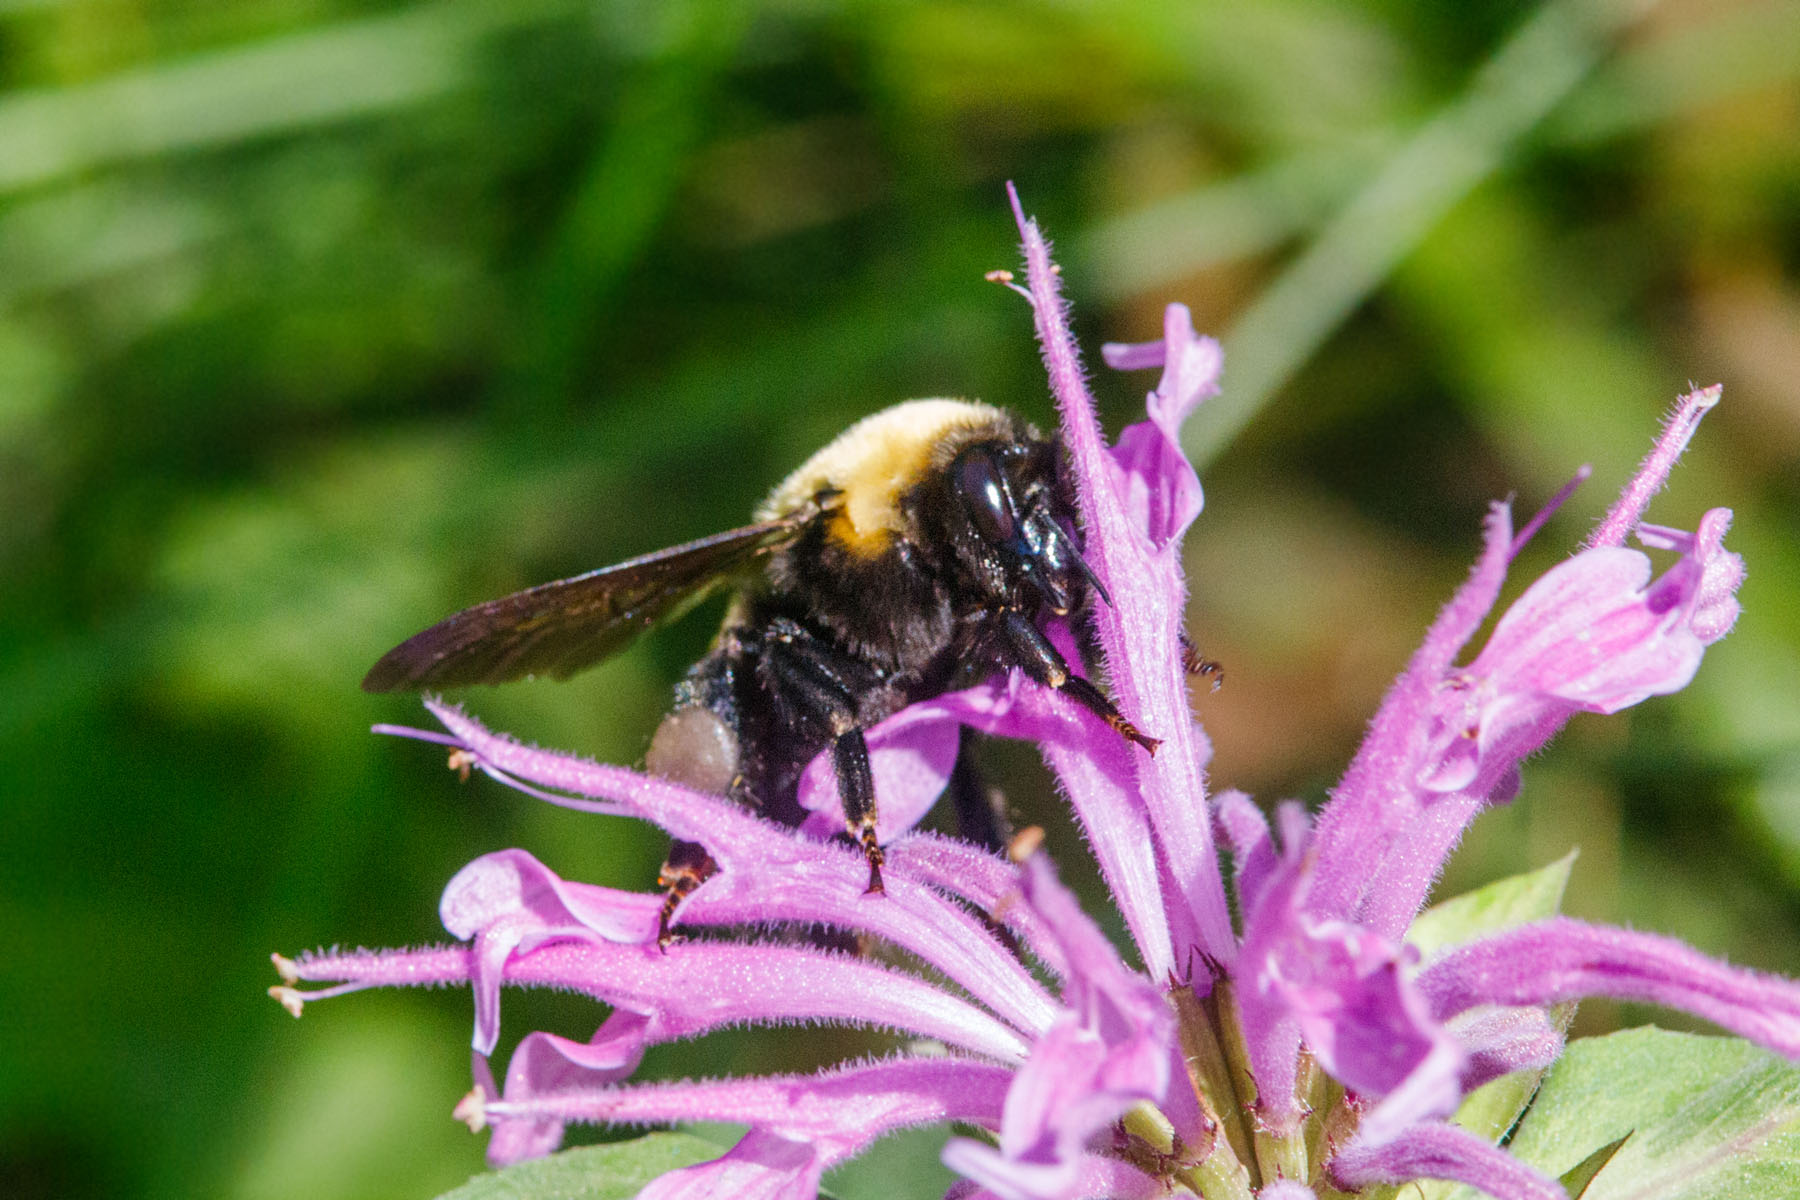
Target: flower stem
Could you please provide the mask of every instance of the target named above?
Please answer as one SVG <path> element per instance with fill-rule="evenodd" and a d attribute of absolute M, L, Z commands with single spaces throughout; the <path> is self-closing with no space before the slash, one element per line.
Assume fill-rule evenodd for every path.
<path fill-rule="evenodd" d="M 1223 1134 L 1222 1145 L 1216 1146 L 1209 1157 L 1227 1154 L 1238 1172 L 1245 1172 L 1244 1164 L 1251 1161 L 1251 1141 L 1244 1117 L 1245 1107 L 1218 1036 L 1214 1010 L 1217 993 L 1212 997 L 1198 997 L 1191 988 L 1179 987 L 1173 993 L 1183 1054 L 1200 1109 Z"/>
<path fill-rule="evenodd" d="M 1219 1143 L 1215 1152 L 1200 1163 L 1177 1173 L 1176 1178 L 1206 1200 L 1253 1200 L 1247 1168 L 1231 1154 L 1225 1143 Z"/>
<path fill-rule="evenodd" d="M 1338 1096 L 1323 1110 L 1325 1116 L 1318 1123 L 1320 1127 L 1320 1145 L 1317 1152 L 1318 1161 L 1326 1162 L 1352 1138 L 1361 1118 L 1361 1108 L 1339 1087 L 1333 1087 Z M 1313 1186 L 1317 1200 L 1349 1200 L 1349 1194 L 1333 1189 L 1325 1179 Z"/>
<path fill-rule="evenodd" d="M 1250 1139 L 1258 1175 L 1263 1185 L 1279 1180 L 1306 1181 L 1309 1169 L 1304 1122 L 1284 1131 L 1267 1130 L 1257 1114 L 1265 1109 L 1249 1067 L 1248 1053 L 1233 991 L 1229 983 L 1221 980 L 1215 987 L 1211 1001 L 1230 1078 L 1241 1108 L 1250 1115 Z"/>

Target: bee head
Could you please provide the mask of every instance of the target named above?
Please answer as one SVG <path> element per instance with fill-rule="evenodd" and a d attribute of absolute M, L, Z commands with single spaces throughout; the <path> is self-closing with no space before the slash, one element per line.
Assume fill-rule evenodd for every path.
<path fill-rule="evenodd" d="M 990 574 L 997 570 L 1008 590 L 1033 592 L 1056 615 L 1066 615 L 1077 603 L 1085 586 L 1091 586 L 1104 601 L 1111 603 L 1104 588 L 1081 557 L 1072 535 L 1063 523 L 1074 515 L 1056 487 L 1055 452 L 1047 443 L 979 441 L 962 448 L 949 465 L 948 484 L 975 536 L 978 552 Z"/>

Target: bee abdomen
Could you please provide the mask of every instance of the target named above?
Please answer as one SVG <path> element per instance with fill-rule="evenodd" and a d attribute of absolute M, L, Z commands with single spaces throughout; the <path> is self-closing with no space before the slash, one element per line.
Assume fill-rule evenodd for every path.
<path fill-rule="evenodd" d="M 677 708 L 664 717 L 654 733 L 646 755 L 646 769 L 651 774 L 702 792 L 724 795 L 728 793 L 740 770 L 739 742 L 736 733 L 724 719 L 706 707 L 691 705 Z"/>

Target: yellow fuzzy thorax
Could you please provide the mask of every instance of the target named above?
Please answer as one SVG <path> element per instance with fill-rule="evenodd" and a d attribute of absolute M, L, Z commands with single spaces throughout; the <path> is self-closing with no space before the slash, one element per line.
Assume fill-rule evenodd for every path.
<path fill-rule="evenodd" d="M 1007 428 L 1007 418 L 1000 410 L 977 402 L 941 398 L 908 401 L 863 418 L 807 460 L 771 492 L 756 513 L 757 520 L 769 520 L 791 512 L 814 499 L 820 492 L 836 489 L 843 497 L 830 519 L 829 537 L 850 552 L 871 558 L 885 551 L 902 523 L 898 498 L 937 463 L 942 446 L 964 440 L 957 434 L 999 432 Z"/>

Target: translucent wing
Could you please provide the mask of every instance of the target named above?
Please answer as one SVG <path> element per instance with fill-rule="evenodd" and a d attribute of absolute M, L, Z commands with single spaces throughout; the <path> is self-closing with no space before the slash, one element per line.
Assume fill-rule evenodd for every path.
<path fill-rule="evenodd" d="M 651 624 L 685 610 L 762 554 L 793 539 L 820 510 L 811 505 L 793 514 L 699 539 L 574 577 L 547 583 L 463 610 L 404 641 L 381 658 L 362 681 L 363 691 L 383 692 L 511 681 L 536 673 L 562 678 L 615 654 Z"/>

